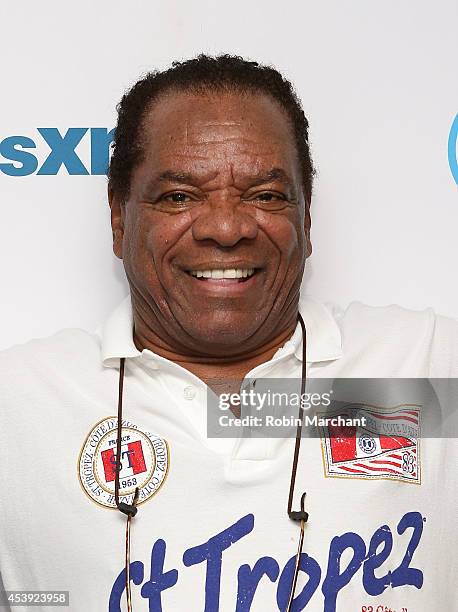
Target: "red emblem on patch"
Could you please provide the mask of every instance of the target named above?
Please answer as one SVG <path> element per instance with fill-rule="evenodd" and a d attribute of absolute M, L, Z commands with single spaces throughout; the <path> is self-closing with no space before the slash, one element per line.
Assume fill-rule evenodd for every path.
<path fill-rule="evenodd" d="M 120 474 L 124 477 L 141 473 L 146 471 L 145 459 L 144 458 L 141 441 L 138 440 L 121 446 L 121 467 Z M 115 480 L 116 470 L 116 457 L 114 448 L 105 449 L 101 454 L 106 482 L 110 482 Z"/>

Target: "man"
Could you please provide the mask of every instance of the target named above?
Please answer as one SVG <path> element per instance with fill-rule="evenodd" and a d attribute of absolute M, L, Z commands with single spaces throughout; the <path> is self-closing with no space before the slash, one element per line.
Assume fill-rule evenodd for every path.
<path fill-rule="evenodd" d="M 295 439 L 288 438 L 212 438 L 207 436 L 207 396 L 252 388 L 257 380 L 300 378 L 305 350 L 307 378 L 372 377 L 452 377 L 458 375 L 458 323 L 428 311 L 414 312 L 395 306 L 374 309 L 355 302 L 345 312 L 331 309 L 299 293 L 305 262 L 311 253 L 310 216 L 313 170 L 308 143 L 308 123 L 290 84 L 277 71 L 233 56 L 199 57 L 142 79 L 122 98 L 108 180 L 114 252 L 123 261 L 131 293 L 108 320 L 99 335 L 71 329 L 6 351 L 1 357 L 1 533 L 0 566 L 5 590 L 69 590 L 71 610 L 117 612 L 131 607 L 136 611 L 262 612 L 288 609 L 299 529 L 286 512 Z M 408 439 L 386 435 L 309 438 L 303 441 L 297 468 L 294 508 L 299 509 L 298 495 L 307 490 L 305 540 L 292 610 L 363 612 L 385 610 L 457 610 L 454 585 L 456 524 L 453 440 L 420 439 L 418 405 L 403 413 L 414 433 Z M 126 521 L 132 526 L 127 605 L 124 530 Z M 372 419 L 400 418 L 396 407 L 372 407 Z M 302 315 L 308 335 L 304 347 L 298 312 Z M 117 427 L 118 401 L 122 410 L 122 429 Z"/>

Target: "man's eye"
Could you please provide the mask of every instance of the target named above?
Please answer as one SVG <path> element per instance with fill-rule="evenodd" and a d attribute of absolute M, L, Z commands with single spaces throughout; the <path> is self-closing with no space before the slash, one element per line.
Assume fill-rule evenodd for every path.
<path fill-rule="evenodd" d="M 272 191 L 261 191 L 250 194 L 248 194 L 243 199 L 248 205 L 255 206 L 267 212 L 275 212 L 283 210 L 289 206 L 289 201 L 288 196 L 280 192 Z"/>
<path fill-rule="evenodd" d="M 175 192 L 170 194 L 163 196 L 163 200 L 176 203 L 183 203 L 189 201 L 189 196 L 186 194 L 182 192 Z"/>
<path fill-rule="evenodd" d="M 254 200 L 258 200 L 263 202 L 267 202 L 282 201 L 286 200 L 286 197 L 282 194 L 274 192 L 264 192 L 256 194 L 253 197 Z"/>

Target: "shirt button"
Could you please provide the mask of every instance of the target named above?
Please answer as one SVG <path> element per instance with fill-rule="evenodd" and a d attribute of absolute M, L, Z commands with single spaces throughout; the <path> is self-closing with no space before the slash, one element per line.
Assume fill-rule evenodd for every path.
<path fill-rule="evenodd" d="M 184 386 L 183 394 L 185 399 L 190 400 L 194 399 L 196 392 L 193 386 L 187 386 L 185 388 Z"/>

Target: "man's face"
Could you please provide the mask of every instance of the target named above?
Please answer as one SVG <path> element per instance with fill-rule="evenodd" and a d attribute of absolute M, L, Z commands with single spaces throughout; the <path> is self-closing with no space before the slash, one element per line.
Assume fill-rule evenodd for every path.
<path fill-rule="evenodd" d="M 133 297 L 144 317 L 153 312 L 155 324 L 182 347 L 209 355 L 232 355 L 255 348 L 280 333 L 295 312 L 306 254 L 310 252 L 308 203 L 304 199 L 301 173 L 291 127 L 285 113 L 277 103 L 266 95 L 217 93 L 209 94 L 172 93 L 157 100 L 146 116 L 141 135 L 145 153 L 142 161 L 132 173 L 129 198 L 124 205 L 110 193 L 115 254 L 123 260 Z"/>

